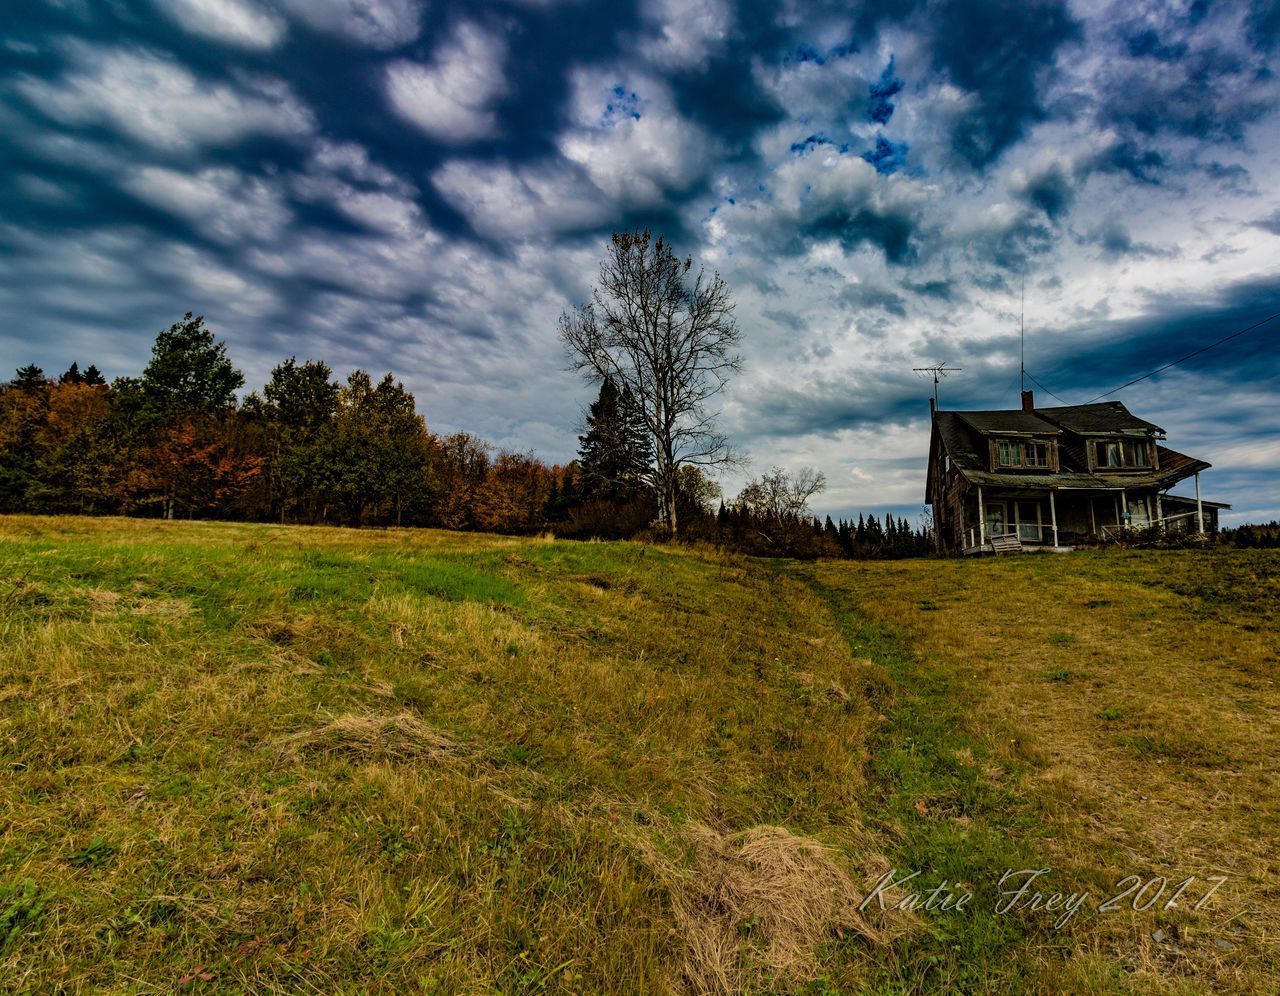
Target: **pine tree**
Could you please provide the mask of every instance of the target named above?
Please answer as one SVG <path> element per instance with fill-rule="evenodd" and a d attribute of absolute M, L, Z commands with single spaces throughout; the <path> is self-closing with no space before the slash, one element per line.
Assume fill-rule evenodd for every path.
<path fill-rule="evenodd" d="M 839 524 L 838 533 L 839 544 L 846 557 L 851 558 L 854 556 L 854 535 L 853 530 L 849 522 L 842 519 Z"/>
<path fill-rule="evenodd" d="M 46 388 L 48 383 L 42 368 L 34 364 L 30 364 L 24 367 L 17 369 L 15 378 L 11 381 L 11 385 L 17 389 L 31 392 L 40 391 Z"/>
<path fill-rule="evenodd" d="M 587 434 L 580 436 L 579 462 L 581 466 L 583 495 L 587 498 L 621 502 L 632 501 L 644 493 L 653 460 L 652 440 L 628 391 L 619 391 L 612 379 L 606 378 L 602 384 L 598 398 L 590 407 L 586 421 Z"/>

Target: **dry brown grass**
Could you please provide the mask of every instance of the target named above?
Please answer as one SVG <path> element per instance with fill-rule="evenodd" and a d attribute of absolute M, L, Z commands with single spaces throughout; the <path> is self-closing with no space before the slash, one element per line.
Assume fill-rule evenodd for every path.
<path fill-rule="evenodd" d="M 777 826 L 761 826 L 734 833 L 721 833 L 700 823 L 684 827 L 680 838 L 691 855 L 679 863 L 664 858 L 661 850 L 646 841 L 639 846 L 661 877 L 670 883 L 675 917 L 685 948 L 681 973 L 683 984 L 696 993 L 723 994 L 790 988 L 817 976 L 819 947 L 836 938 L 855 937 L 873 945 L 882 945 L 888 936 L 884 926 L 872 926 L 857 909 L 864 895 L 842 855 L 816 841 Z M 863 873 L 883 859 L 870 859 Z"/>
<path fill-rule="evenodd" d="M 772 824 L 846 852 L 843 829 L 857 825 L 869 718 L 859 695 L 862 670 L 804 584 L 772 577 L 740 558 L 614 543 L 584 544 L 412 531 L 358 531 L 221 524 L 24 518 L 0 520 L 0 761 L 0 913 L 16 930 L 0 954 L 0 991 L 206 990 L 268 992 L 662 992 L 680 990 L 686 948 L 670 885 L 636 847 L 635 832 L 715 825 L 729 835 Z M 801 976 L 856 975 L 858 952 L 840 953 L 832 937 L 810 948 Z M 697 849 L 677 843 L 673 859 L 693 867 Z"/>
<path fill-rule="evenodd" d="M 834 564 L 817 569 L 821 579 L 846 595 L 873 624 L 900 629 L 920 657 L 953 674 L 973 695 L 970 729 L 987 738 L 994 755 L 1025 771 L 1016 792 L 1036 805 L 1035 854 L 1054 871 L 1056 885 L 1090 889 L 1098 902 L 1126 875 L 1167 878 L 1172 884 L 1194 874 L 1202 891 L 1211 875 L 1229 877 L 1206 910 L 1130 911 L 1088 917 L 1067 930 L 1071 954 L 1065 958 L 1056 938 L 1028 952 L 1038 986 L 1097 989 L 1106 964 L 1124 966 L 1125 984 L 1156 992 L 1274 992 L 1280 972 L 1280 776 L 1275 763 L 1280 754 L 1280 630 L 1276 626 L 1280 573 L 1274 556 L 1180 551 L 1138 554 L 1074 554 L 1068 557 L 882 564 L 869 571 Z M 1224 573 L 1236 579 L 1223 588 L 1212 585 Z"/>
<path fill-rule="evenodd" d="M 408 712 L 390 716 L 368 715 L 343 715 L 316 729 L 300 731 L 285 739 L 282 744 L 284 752 L 294 755 L 309 753 L 345 754 L 361 759 L 424 760 L 438 759 L 454 754 L 457 748 L 455 741 Z"/>
<path fill-rule="evenodd" d="M 1044 558 L 982 563 L 823 564 L 794 570 L 708 551 L 388 530 L 357 531 L 221 524 L 0 518 L 0 916 L 14 933 L 0 953 L 0 990 L 335 992 L 907 992 L 927 978 L 936 991 L 1267 991 L 1276 976 L 1280 910 L 1277 656 L 1274 574 L 1263 561 L 1198 559 L 1192 554 Z M 949 877 L 983 881 L 1014 845 L 1056 868 L 1059 882 L 1100 890 L 1125 874 L 1231 874 L 1212 912 L 1082 918 L 1065 932 L 980 933 L 978 919 L 945 921 L 858 919 L 855 901 L 884 864 L 961 857 Z M 914 694 L 924 716 L 949 706 L 931 686 L 905 684 L 892 659 L 925 664 L 952 679 L 963 706 L 933 742 L 902 726 L 901 705 Z M 994 977 L 962 976 L 949 959 L 984 956 Z M 863 628 L 851 632 L 840 613 L 850 605 Z M 884 802 L 911 782 L 900 812 Z"/>

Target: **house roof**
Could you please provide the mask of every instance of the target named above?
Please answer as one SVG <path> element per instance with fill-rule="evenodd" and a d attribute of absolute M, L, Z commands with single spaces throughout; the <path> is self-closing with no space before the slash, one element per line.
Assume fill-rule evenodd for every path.
<path fill-rule="evenodd" d="M 1035 409 L 1036 415 L 1071 432 L 1079 434 L 1097 434 L 1145 435 L 1153 432 L 1162 437 L 1165 433 L 1161 427 L 1132 415 L 1120 401 L 1091 404 Z"/>
<path fill-rule="evenodd" d="M 1183 506 L 1194 508 L 1198 502 L 1194 496 L 1186 496 L 1166 494 L 1162 499 L 1166 506 L 1171 505 L 1182 507 Z M 1228 510 L 1232 508 L 1231 504 L 1202 498 L 1201 503 L 1205 508 Z"/>
<path fill-rule="evenodd" d="M 1015 433 L 1045 435 L 1059 435 L 1060 429 L 1035 413 L 1022 410 L 997 410 L 995 411 L 961 411 L 953 413 L 974 429 L 983 434 L 1004 434 Z"/>
<path fill-rule="evenodd" d="M 986 437 L 1006 433 L 1031 432 L 1042 435 L 1046 430 L 1031 427 L 1038 423 L 1047 424 L 1039 416 L 1064 409 L 1038 409 L 1033 413 L 1021 411 L 993 412 L 937 411 L 934 417 L 934 428 L 947 455 L 958 472 L 972 485 L 1039 490 L 1048 489 L 1080 489 L 1165 488 L 1210 467 L 1208 463 L 1157 444 L 1158 470 L 1149 472 L 1127 472 L 1112 474 L 1090 473 L 1083 461 L 1083 446 L 1059 445 L 1060 471 L 1053 473 L 1028 473 L 1024 471 L 994 472 L 986 469 Z M 1151 425 L 1133 417 L 1118 403 L 1113 403 L 1122 410 L 1113 417 L 1113 424 L 1122 423 L 1126 417 L 1136 423 Z M 925 498 L 931 493 L 933 464 L 931 460 Z M 1087 424 L 1100 424 L 1107 415 L 1099 412 L 1100 418 L 1086 419 Z M 1046 432 L 1061 434 L 1051 424 Z M 1080 408 L 1112 408 L 1108 406 L 1076 406 Z"/>

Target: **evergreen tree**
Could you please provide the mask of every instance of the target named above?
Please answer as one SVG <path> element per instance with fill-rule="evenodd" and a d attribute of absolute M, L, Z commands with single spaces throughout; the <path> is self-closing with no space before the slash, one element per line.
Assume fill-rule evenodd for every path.
<path fill-rule="evenodd" d="M 853 530 L 849 522 L 842 519 L 839 525 L 839 544 L 846 557 L 852 558 L 855 552 L 854 543 L 854 535 Z"/>
<path fill-rule="evenodd" d="M 43 369 L 33 363 L 16 370 L 16 376 L 11 382 L 11 386 L 23 391 L 34 392 L 43 390 L 48 384 Z"/>
<path fill-rule="evenodd" d="M 653 463 L 653 446 L 652 439 L 629 392 L 619 391 L 611 378 L 605 378 L 596 401 L 590 407 L 586 421 L 587 434 L 580 436 L 579 462 L 581 467 L 583 496 L 587 498 L 628 503 L 644 494 Z"/>

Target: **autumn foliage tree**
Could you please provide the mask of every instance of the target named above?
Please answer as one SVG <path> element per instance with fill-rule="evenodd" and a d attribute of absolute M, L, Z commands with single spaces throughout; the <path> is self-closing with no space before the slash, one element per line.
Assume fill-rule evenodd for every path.
<path fill-rule="evenodd" d="M 502 451 L 492 463 L 475 496 L 475 521 L 478 528 L 491 531 L 512 532 L 529 532 L 540 526 L 544 520 L 544 510 L 552 490 L 553 476 L 551 469 L 529 454 Z"/>
<path fill-rule="evenodd" d="M 526 452 L 499 451 L 470 433 L 433 434 L 410 392 L 389 373 L 377 381 L 361 369 L 339 381 L 324 361 L 291 357 L 276 366 L 262 389 L 237 399 L 244 379 L 203 319 L 190 314 L 158 334 L 142 374 L 106 380 L 96 365 L 73 363 L 57 378 L 30 363 L 0 386 L 0 511 L 209 517 L 368 526 L 409 525 L 530 534 L 547 528 L 568 536 L 621 538 L 648 534 L 657 508 L 664 534 L 678 523 L 683 534 L 759 553 L 883 557 L 928 552 L 927 534 L 891 517 L 821 523 L 808 514 L 807 499 L 821 487 L 821 474 L 769 472 L 716 512 L 720 490 L 707 468 L 728 454 L 702 404 L 737 364 L 728 349 L 736 340 L 728 298 L 718 277 L 693 276 L 689 260 L 678 261 L 664 242 L 642 234 L 617 238 L 590 319 L 617 366 L 583 366 L 602 375 L 579 442 L 579 459 L 553 466 Z M 621 324 L 628 302 L 663 302 L 667 313 L 637 327 L 652 332 L 660 348 L 687 349 L 676 368 L 629 354 Z M 642 393 L 645 370 L 662 377 L 664 369 L 685 382 Z M 660 409 L 670 421 L 671 458 L 665 457 L 654 419 Z M 616 369 L 642 379 L 629 383 Z M 640 284 L 656 279 L 659 292 Z M 633 342 L 639 354 L 652 346 Z"/>

